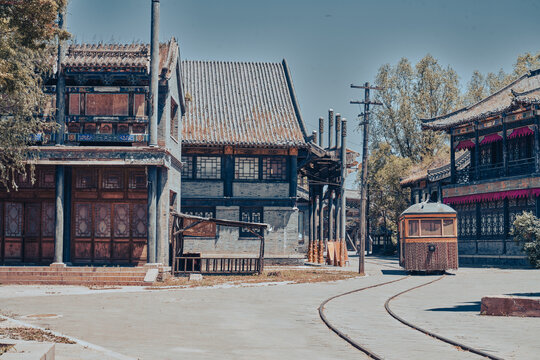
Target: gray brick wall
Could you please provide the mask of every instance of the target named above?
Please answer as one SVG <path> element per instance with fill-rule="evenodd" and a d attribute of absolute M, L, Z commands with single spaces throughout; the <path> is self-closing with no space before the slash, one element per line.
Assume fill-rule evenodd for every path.
<path fill-rule="evenodd" d="M 272 232 L 265 232 L 265 257 L 286 257 L 296 254 L 300 256 L 298 241 L 298 212 L 288 207 L 265 207 L 263 216 L 264 222 L 272 226 Z M 243 239 L 239 238 L 239 229 L 227 227 L 218 226 L 216 239 L 202 238 L 194 239 L 187 238 L 185 242 L 185 252 L 201 253 L 204 255 L 245 255 L 247 254 L 257 256 L 259 252 L 259 240 L 255 239 Z M 235 220 L 239 220 L 239 207 L 235 206 L 229 207 L 216 207 L 216 218 Z"/>
<path fill-rule="evenodd" d="M 182 182 L 182 198 L 198 198 L 219 197 L 223 197 L 224 193 L 223 192 L 223 182 L 217 181 L 212 181 L 196 180 L 192 181 L 183 179 Z M 219 216 L 215 215 L 219 218 Z"/>
<path fill-rule="evenodd" d="M 233 182 L 233 196 L 236 197 L 261 198 L 287 198 L 289 195 L 289 183 L 269 183 L 259 182 L 255 183 L 241 182 Z"/>

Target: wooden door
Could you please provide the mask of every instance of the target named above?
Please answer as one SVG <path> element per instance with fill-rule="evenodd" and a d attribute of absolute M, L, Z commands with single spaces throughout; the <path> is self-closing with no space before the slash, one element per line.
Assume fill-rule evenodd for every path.
<path fill-rule="evenodd" d="M 0 253 L 3 263 L 25 263 L 34 264 L 49 263 L 53 261 L 54 255 L 54 249 L 55 209 L 54 202 L 50 201 L 30 202 L 14 202 L 8 201 L 4 203 L 0 203 L 0 223 L 2 226 L 0 228 Z"/>

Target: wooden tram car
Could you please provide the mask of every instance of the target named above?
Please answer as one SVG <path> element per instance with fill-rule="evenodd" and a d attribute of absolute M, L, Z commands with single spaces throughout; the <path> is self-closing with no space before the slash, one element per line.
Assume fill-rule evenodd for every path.
<path fill-rule="evenodd" d="M 421 271 L 425 272 L 440 271 L 458 268 L 457 218 L 457 212 L 448 206 L 440 203 L 423 202 L 411 206 L 401 214 L 399 219 L 400 249 L 400 265 L 408 271 Z"/>

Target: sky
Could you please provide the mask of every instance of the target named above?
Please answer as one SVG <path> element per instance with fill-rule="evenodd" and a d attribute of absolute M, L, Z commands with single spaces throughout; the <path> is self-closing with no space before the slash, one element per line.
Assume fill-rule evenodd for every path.
<path fill-rule="evenodd" d="M 250 61 L 275 62 L 287 59 L 302 115 L 309 131 L 318 129 L 318 117 L 323 116 L 326 120 L 329 107 L 348 119 L 348 143 L 351 148 L 361 153 L 361 133 L 358 129 L 357 115 L 361 112 L 359 106 L 349 104 L 349 100 L 364 98 L 361 90 L 350 88 L 350 84 L 373 82 L 378 69 L 383 63 L 396 64 L 403 56 L 415 63 L 429 52 L 444 66 L 450 65 L 458 74 L 464 86 L 476 69 L 484 73 L 501 69 L 510 72 L 518 54 L 540 51 L 540 0 L 451 0 L 229 0 L 161 0 L 160 42 L 174 37 L 178 40 L 182 59 L 195 60 Z M 149 42 L 151 0 L 71 0 L 68 9 L 67 25 L 76 42 Z"/>

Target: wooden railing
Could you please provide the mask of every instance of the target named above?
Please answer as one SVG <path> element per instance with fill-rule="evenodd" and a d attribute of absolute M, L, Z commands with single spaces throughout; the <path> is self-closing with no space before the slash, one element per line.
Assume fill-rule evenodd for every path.
<path fill-rule="evenodd" d="M 196 257 L 183 256 L 175 258 L 175 265 L 176 273 L 193 273 L 216 274 L 248 274 L 259 273 L 262 271 L 263 261 L 259 258 L 216 258 Z"/>
<path fill-rule="evenodd" d="M 172 248 L 172 275 L 177 276 L 183 274 L 195 273 L 210 274 L 245 274 L 262 273 L 264 266 L 264 231 L 270 227 L 266 224 L 245 222 L 211 218 L 205 218 L 172 212 L 172 237 L 173 241 Z M 234 257 L 226 256 L 220 257 L 193 255 L 184 254 L 184 233 L 194 228 L 199 225 L 203 225 L 209 223 L 216 225 L 246 229 L 260 240 L 259 256 Z M 193 240 L 197 237 L 191 237 Z"/>

